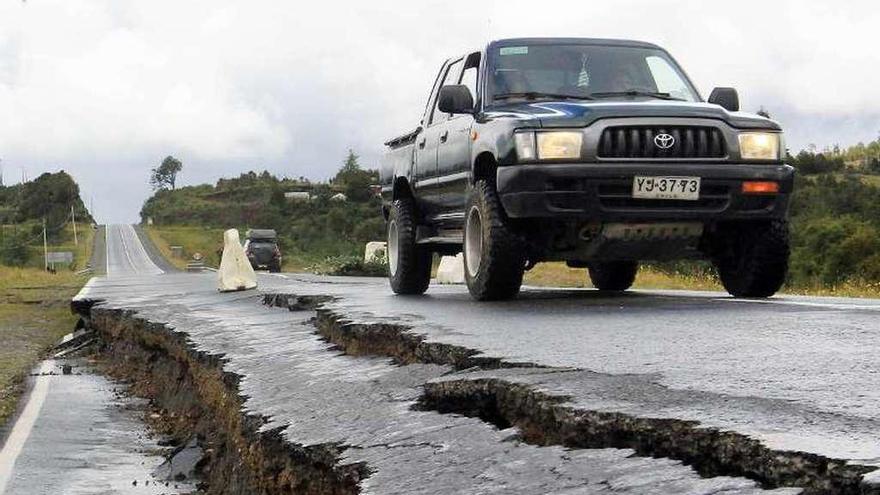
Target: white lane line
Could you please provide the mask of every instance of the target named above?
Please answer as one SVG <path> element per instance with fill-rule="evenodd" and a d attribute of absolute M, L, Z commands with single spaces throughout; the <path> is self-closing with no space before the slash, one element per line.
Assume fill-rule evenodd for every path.
<path fill-rule="evenodd" d="M 146 249 L 137 233 L 132 225 L 127 225 L 126 227 L 133 244 L 135 251 L 139 253 L 140 264 L 148 271 L 158 274 L 163 273 L 163 270 L 157 266 L 147 252 Z"/>
<path fill-rule="evenodd" d="M 53 365 L 51 361 L 44 361 L 40 369 L 41 375 L 36 377 L 34 386 L 29 396 L 28 401 L 12 429 L 0 453 L 0 495 L 4 493 L 12 474 L 14 465 L 24 446 L 35 424 L 46 398 L 52 376 L 41 374 L 51 371 Z"/>
<path fill-rule="evenodd" d="M 125 238 L 125 231 L 124 227 L 119 229 L 119 236 L 122 248 L 129 265 L 131 271 L 136 274 L 140 272 L 135 265 L 132 258 L 127 245 Z"/>
<path fill-rule="evenodd" d="M 108 278 L 111 276 L 110 263 L 110 251 L 109 246 L 110 234 L 109 234 L 111 226 L 109 225 L 105 225 L 104 233 L 105 241 L 105 255 L 106 275 Z"/>

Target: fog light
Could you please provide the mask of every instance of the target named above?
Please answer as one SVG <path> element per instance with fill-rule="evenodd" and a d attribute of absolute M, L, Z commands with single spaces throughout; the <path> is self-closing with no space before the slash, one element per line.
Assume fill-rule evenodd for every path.
<path fill-rule="evenodd" d="M 779 192 L 779 183 L 772 181 L 747 181 L 742 183 L 742 194 L 775 194 Z"/>

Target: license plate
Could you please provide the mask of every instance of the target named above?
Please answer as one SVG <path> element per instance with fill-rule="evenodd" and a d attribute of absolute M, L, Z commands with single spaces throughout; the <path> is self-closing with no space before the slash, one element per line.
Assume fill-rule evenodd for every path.
<path fill-rule="evenodd" d="M 699 196 L 701 179 L 698 177 L 657 177 L 636 176 L 633 181 L 632 198 L 649 199 L 690 200 L 698 200 Z"/>

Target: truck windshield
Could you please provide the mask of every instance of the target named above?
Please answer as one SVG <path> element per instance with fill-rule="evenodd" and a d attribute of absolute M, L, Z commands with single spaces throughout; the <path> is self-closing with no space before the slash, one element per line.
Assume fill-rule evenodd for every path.
<path fill-rule="evenodd" d="M 521 99 L 526 100 L 549 99 L 656 99 L 697 101 L 697 93 L 674 61 L 662 50 L 652 48 L 582 44 L 523 44 L 525 45 L 495 47 L 489 57 L 488 103 Z"/>

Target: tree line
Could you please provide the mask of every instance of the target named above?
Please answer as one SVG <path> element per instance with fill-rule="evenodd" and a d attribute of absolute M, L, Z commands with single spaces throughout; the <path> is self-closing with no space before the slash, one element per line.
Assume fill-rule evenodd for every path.
<path fill-rule="evenodd" d="M 54 173 L 44 173 L 32 181 L 9 186 L 0 186 L 0 264 L 11 266 L 21 266 L 27 264 L 33 254 L 30 247 L 42 244 L 44 221 L 46 228 L 46 237 L 49 244 L 57 243 L 66 240 L 64 229 L 75 215 L 77 223 L 94 223 L 93 218 L 81 199 L 79 187 L 73 178 L 64 171 Z"/>

